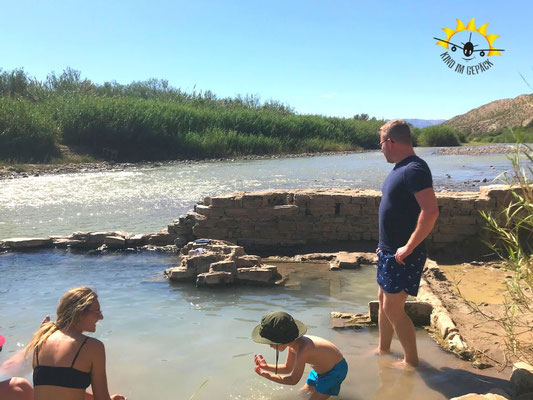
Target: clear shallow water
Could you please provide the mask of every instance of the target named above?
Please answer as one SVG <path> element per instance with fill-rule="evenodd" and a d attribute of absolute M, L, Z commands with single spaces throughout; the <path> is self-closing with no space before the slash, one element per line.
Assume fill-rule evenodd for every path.
<path fill-rule="evenodd" d="M 329 328 L 330 311 L 364 312 L 376 292 L 375 269 L 369 265 L 358 271 L 329 272 L 325 264 L 280 265 L 280 271 L 289 276 L 287 287 L 266 288 L 246 287 L 216 290 L 199 290 L 190 285 L 171 285 L 161 276 L 164 269 L 177 263 L 176 256 L 157 253 L 146 253 L 94 256 L 48 251 L 32 253 L 9 253 L 0 255 L 0 331 L 7 339 L 0 361 L 4 361 L 27 342 L 45 314 L 53 315 L 59 298 L 70 286 L 89 285 L 98 291 L 104 316 L 94 335 L 106 344 L 108 374 L 111 391 L 125 394 L 130 399 L 187 399 L 207 380 L 194 399 L 295 399 L 297 391 L 304 381 L 294 388 L 281 386 L 265 380 L 253 372 L 253 353 L 262 353 L 270 363 L 274 361 L 274 351 L 267 346 L 254 343 L 250 338 L 251 331 L 264 313 L 276 309 L 288 311 L 309 326 L 309 333 L 330 339 L 342 350 L 350 366 L 349 374 L 341 389 L 341 399 L 446 399 L 472 391 L 484 393 L 490 389 L 503 384 L 496 371 L 473 372 L 468 364 L 443 351 L 421 330 L 417 331 L 422 366 L 415 372 L 400 372 L 389 367 L 400 354 L 399 344 L 394 342 L 395 357 L 377 357 L 369 354 L 377 344 L 377 329 L 336 331 Z M 32 378 L 27 370 L 25 377 Z"/>
<path fill-rule="evenodd" d="M 58 235 L 81 231 L 122 230 L 135 233 L 150 233 L 159 231 L 206 196 L 232 192 L 268 189 L 321 188 L 356 188 L 379 189 L 391 167 L 379 151 L 361 153 L 265 160 L 210 162 L 168 165 L 156 168 L 129 168 L 123 171 L 93 172 L 42 176 L 0 181 L 0 238 Z M 505 155 L 494 154 L 476 155 L 436 155 L 433 148 L 420 148 L 416 152 L 427 161 L 432 170 L 436 189 L 457 185 L 463 189 L 478 189 L 465 186 L 462 182 L 487 179 L 487 184 L 500 173 L 511 166 Z"/>

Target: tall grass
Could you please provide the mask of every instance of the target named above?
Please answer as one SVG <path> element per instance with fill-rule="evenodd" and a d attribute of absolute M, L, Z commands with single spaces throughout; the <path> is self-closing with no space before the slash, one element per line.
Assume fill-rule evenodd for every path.
<path fill-rule="evenodd" d="M 0 98 L 0 160 L 30 162 L 41 162 L 48 161 L 53 157 L 58 155 L 58 149 L 57 144 L 58 140 L 57 131 L 52 121 L 39 107 L 24 99 L 18 99 Z"/>
<path fill-rule="evenodd" d="M 123 85 L 113 82 L 97 85 L 82 79 L 78 71 L 68 68 L 59 76 L 52 72 L 43 83 L 29 77 L 23 70 L 0 73 L 0 96 L 5 108 L 11 110 L 21 122 L 17 135 L 26 144 L 15 152 L 8 147 L 0 157 L 21 160 L 23 147 L 32 147 L 36 136 L 50 139 L 49 146 L 40 145 L 30 151 L 45 160 L 57 154 L 57 144 L 79 145 L 98 157 L 112 157 L 119 161 L 126 161 L 221 157 L 256 154 L 293 153 L 364 149 L 377 148 L 377 131 L 384 121 L 325 117 L 316 115 L 298 115 L 287 105 L 274 101 L 261 102 L 257 96 L 238 96 L 234 98 L 218 98 L 211 92 L 194 92 L 189 94 L 171 87 L 163 80 L 151 80 Z M 15 104 L 24 104 L 24 110 L 17 108 Z"/>
<path fill-rule="evenodd" d="M 487 224 L 486 228 L 492 235 L 492 240 L 486 244 L 502 259 L 504 268 L 513 271 L 513 275 L 507 282 L 506 298 L 503 318 L 495 320 L 505 331 L 505 341 L 509 354 L 518 359 L 533 364 L 533 348 L 528 338 L 533 330 L 533 195 L 533 148 L 521 142 L 522 138 L 517 134 L 518 142 L 513 155 L 509 157 L 513 168 L 512 173 L 502 175 L 501 179 L 512 191 L 512 201 L 498 213 L 480 212 Z"/>

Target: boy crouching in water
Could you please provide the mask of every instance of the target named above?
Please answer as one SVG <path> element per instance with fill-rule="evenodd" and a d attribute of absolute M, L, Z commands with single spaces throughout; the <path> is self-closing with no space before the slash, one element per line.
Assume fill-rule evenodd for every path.
<path fill-rule="evenodd" d="M 301 379 L 306 364 L 310 364 L 312 369 L 302 390 L 311 394 L 310 400 L 326 399 L 339 394 L 341 384 L 347 375 L 348 366 L 342 354 L 334 344 L 325 339 L 314 336 L 304 336 L 307 330 L 306 325 L 284 312 L 279 311 L 266 314 L 262 319 L 260 325 L 256 326 L 252 333 L 252 338 L 255 342 L 267 344 L 276 350 L 276 365 L 267 364 L 262 355 L 255 355 L 255 372 L 261 376 L 275 382 L 290 385 L 296 385 Z M 279 351 L 283 351 L 288 348 L 287 359 L 283 365 L 278 366 Z M 286 374 L 283 378 L 280 374 Z"/>

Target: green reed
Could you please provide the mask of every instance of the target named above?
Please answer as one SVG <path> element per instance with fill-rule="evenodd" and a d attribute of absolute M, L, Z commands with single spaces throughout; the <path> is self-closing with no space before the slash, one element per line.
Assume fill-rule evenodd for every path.
<path fill-rule="evenodd" d="M 167 81 L 154 79 L 123 85 L 112 82 L 97 85 L 86 79 L 81 79 L 79 72 L 68 68 L 61 75 L 51 74 L 42 82 L 30 77 L 22 70 L 0 72 L 0 97 L 4 111 L 0 135 L 9 136 L 9 144 L 0 155 L 3 160 L 27 160 L 32 159 L 44 161 L 57 156 L 59 144 L 79 146 L 93 156 L 125 161 L 223 157 L 250 155 L 334 151 L 377 148 L 377 130 L 384 121 L 339 118 L 297 114 L 287 105 L 272 100 L 262 103 L 257 96 L 238 96 L 234 98 L 219 98 L 210 91 L 187 93 L 169 86 Z"/>

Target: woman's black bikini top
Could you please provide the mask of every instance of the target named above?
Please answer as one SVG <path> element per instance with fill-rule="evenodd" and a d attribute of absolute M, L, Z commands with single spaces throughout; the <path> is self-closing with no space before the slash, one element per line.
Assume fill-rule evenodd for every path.
<path fill-rule="evenodd" d="M 36 349 L 36 366 L 33 372 L 33 380 L 34 386 L 47 385 L 79 389 L 86 389 L 91 383 L 91 376 L 90 372 L 84 372 L 73 368 L 75 362 L 82 348 L 85 344 L 88 338 L 85 338 L 74 358 L 70 367 L 60 367 L 39 365 L 38 354 L 38 349 Z"/>

